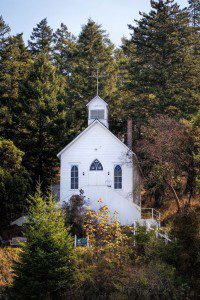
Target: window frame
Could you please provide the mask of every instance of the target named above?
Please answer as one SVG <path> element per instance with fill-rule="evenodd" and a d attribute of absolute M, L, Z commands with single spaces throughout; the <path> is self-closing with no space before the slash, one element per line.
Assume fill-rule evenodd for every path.
<path fill-rule="evenodd" d="M 95 120 L 95 119 L 105 119 L 105 109 L 91 109 L 90 112 L 90 119 Z M 96 116 L 94 117 L 93 118 L 92 113 L 93 113 L 96 112 Z M 102 117 L 99 112 L 101 112 L 102 113 L 103 111 L 103 118 Z"/>
<path fill-rule="evenodd" d="M 122 179 L 122 174 L 123 176 L 122 172 L 123 174 L 122 170 L 122 166 L 119 164 L 115 164 L 114 167 L 114 189 L 119 190 L 121 190 L 123 187 L 122 182 L 123 184 Z M 121 171 L 121 172 L 120 176 L 118 173 L 116 176 L 116 168 L 119 167 L 120 167 Z"/>
<path fill-rule="evenodd" d="M 90 163 L 90 167 L 89 170 L 92 171 L 103 171 L 103 166 L 99 160 L 98 159 L 94 159 L 96 160 L 93 160 L 91 164 Z M 95 165 L 95 169 L 92 169 L 92 165 Z M 98 167 L 100 164 L 101 168 L 99 170 Z"/>
<path fill-rule="evenodd" d="M 77 164 L 73 164 L 71 165 L 70 174 L 70 189 L 73 190 L 78 190 L 79 188 L 79 166 Z M 73 172 L 73 167 L 74 168 L 77 168 L 77 170 L 75 169 Z M 73 175 L 72 172 L 74 173 Z"/>

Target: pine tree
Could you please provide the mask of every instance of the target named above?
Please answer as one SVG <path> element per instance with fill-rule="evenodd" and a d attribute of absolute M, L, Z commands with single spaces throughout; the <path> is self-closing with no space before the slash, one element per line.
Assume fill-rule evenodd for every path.
<path fill-rule="evenodd" d="M 63 75 L 68 77 L 68 81 L 72 75 L 73 76 L 75 64 L 76 44 L 76 39 L 74 35 L 69 32 L 67 27 L 65 24 L 61 23 L 60 28 L 56 30 L 56 31 L 53 36 L 53 40 L 54 44 L 53 51 L 54 61 L 58 72 Z"/>
<path fill-rule="evenodd" d="M 189 7 L 188 7 L 190 15 L 190 19 L 192 27 L 197 28 L 195 29 L 200 30 L 200 4 L 199 0 L 189 0 L 188 3 L 189 3 Z"/>
<path fill-rule="evenodd" d="M 22 108 L 20 104 L 20 93 L 19 88 L 22 82 L 27 75 L 31 62 L 30 55 L 27 50 L 24 44 L 22 34 L 17 34 L 19 35 L 9 37 L 4 41 L 2 49 L 0 51 L 1 52 L 0 59 L 0 116 L 1 120 L 0 127 L 0 133 L 5 139 L 9 139 L 13 140 L 15 144 L 19 147 L 19 141 L 17 136 L 16 138 L 16 133 L 18 132 L 17 121 L 21 116 Z"/>
<path fill-rule="evenodd" d="M 98 68 L 99 72 L 99 95 L 110 102 L 111 100 L 111 96 L 116 88 L 116 82 L 115 65 L 113 53 L 114 46 L 109 39 L 107 35 L 100 25 L 89 19 L 86 25 L 83 26 L 77 41 L 77 45 L 76 66 L 73 77 L 70 83 L 69 90 L 69 100 L 73 98 L 73 103 L 70 102 L 73 113 L 71 117 L 71 134 L 72 132 L 71 138 L 86 126 L 87 114 L 86 105 L 97 93 L 96 80 L 95 76 Z"/>
<path fill-rule="evenodd" d="M 34 29 L 33 27 L 33 31 L 28 42 L 29 48 L 35 56 L 37 53 L 41 53 L 46 54 L 50 56 L 51 55 L 52 47 L 53 31 L 50 27 L 47 22 L 47 21 L 46 17 L 45 19 L 41 20 L 41 22 L 37 24 L 37 25 Z"/>
<path fill-rule="evenodd" d="M 20 134 L 21 144 L 21 148 L 26 154 L 26 159 L 25 164 L 27 169 L 31 171 L 36 182 L 39 178 L 44 186 L 49 185 L 55 174 L 54 169 L 57 163 L 56 155 L 65 141 L 65 137 L 66 127 L 65 129 L 66 112 L 63 99 L 64 83 L 63 78 L 59 75 L 56 74 L 56 68 L 52 66 L 48 59 L 45 55 L 41 54 L 36 57 L 27 77 L 22 84 L 20 92 L 21 94 L 22 111 L 18 126 L 21 130 Z"/>
<path fill-rule="evenodd" d="M 15 299 L 45 299 L 49 296 L 55 296 L 65 292 L 70 286 L 72 280 L 73 270 L 73 259 L 74 257 L 73 242 L 68 230 L 65 226 L 65 218 L 61 210 L 57 208 L 51 194 L 46 198 L 42 197 L 40 187 L 38 186 L 35 196 L 30 198 L 32 204 L 30 207 L 28 215 L 29 220 L 25 234 L 28 240 L 27 244 L 24 244 L 20 253 L 20 257 L 19 262 L 15 264 L 14 269 L 15 275 L 13 286 L 13 292 Z"/>
<path fill-rule="evenodd" d="M 9 32 L 10 32 L 10 28 L 9 27 L 5 22 L 6 21 L 4 21 L 2 16 L 0 16 L 0 51 L 2 50 L 3 46 L 5 43 L 6 38 Z M 1 53 L 0 55 L 1 57 Z"/>
<path fill-rule="evenodd" d="M 141 17 L 136 26 L 128 25 L 132 32 L 130 41 L 126 42 L 126 54 L 130 56 L 130 65 L 128 66 L 131 80 L 127 87 L 132 91 L 132 99 L 137 99 L 141 108 L 144 109 L 150 105 L 149 113 L 152 115 L 158 113 L 166 113 L 180 117 L 188 117 L 195 112 L 198 106 L 198 97 L 195 95 L 197 74 L 194 73 L 193 65 L 194 59 L 192 51 L 191 38 L 192 33 L 188 25 L 189 18 L 186 10 L 181 10 L 177 4 L 172 0 L 163 0 L 159 1 L 151 1 L 151 5 L 152 9 L 149 14 L 144 13 L 140 13 Z M 134 100 L 130 104 L 135 107 Z"/>

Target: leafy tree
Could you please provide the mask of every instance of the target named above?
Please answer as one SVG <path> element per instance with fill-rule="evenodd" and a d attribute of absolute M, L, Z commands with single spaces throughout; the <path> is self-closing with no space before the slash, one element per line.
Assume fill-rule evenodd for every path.
<path fill-rule="evenodd" d="M 172 0 L 163 0 L 159 1 L 151 1 L 151 10 L 148 14 L 144 13 L 140 13 L 141 19 L 136 22 L 136 26 L 128 25 L 131 32 L 131 39 L 124 43 L 124 48 L 126 55 L 130 57 L 128 68 L 130 73 L 130 80 L 126 86 L 133 93 L 128 103 L 129 110 L 135 112 L 135 106 L 140 108 L 142 113 L 147 111 L 150 117 L 158 113 L 166 113 L 169 115 L 179 117 L 187 117 L 196 112 L 198 105 L 198 97 L 197 92 L 199 84 L 197 80 L 197 70 L 193 69 L 194 57 L 192 47 L 192 32 L 188 25 L 189 17 L 186 10 L 181 10 L 177 4 Z M 139 118 L 138 113 L 140 113 L 138 108 L 135 118 Z"/>
<path fill-rule="evenodd" d="M 51 194 L 45 199 L 42 196 L 40 188 L 39 186 L 35 195 L 30 198 L 32 204 L 31 205 L 29 211 L 29 220 L 26 231 L 28 242 L 22 246 L 22 250 L 20 253 L 19 262 L 15 263 L 14 270 L 16 275 L 14 279 L 13 287 L 13 291 L 15 299 L 46 299 L 47 296 L 58 295 L 66 291 L 69 287 L 72 280 L 74 251 L 73 248 L 73 241 L 68 230 L 65 226 L 65 218 L 61 210 L 57 208 Z"/>
<path fill-rule="evenodd" d="M 63 208 L 65 212 L 66 218 L 66 224 L 71 227 L 71 232 L 73 236 L 76 235 L 79 237 L 84 237 L 85 235 L 84 226 L 85 212 L 86 214 L 85 200 L 83 195 L 81 194 L 79 195 L 74 195 L 70 198 L 69 202 L 66 203 Z"/>
<path fill-rule="evenodd" d="M 24 153 L 15 146 L 12 141 L 0 139 L 0 191 L 1 189 L 0 198 L 0 217 L 1 229 L 2 234 L 7 225 L 9 225 L 11 221 L 23 215 L 26 211 L 27 207 L 27 203 L 26 199 L 30 191 L 30 187 L 31 183 L 29 174 L 22 165 L 22 158 Z"/>
<path fill-rule="evenodd" d="M 44 187 L 50 184 L 55 174 L 55 167 L 57 163 L 56 155 L 61 147 L 62 143 L 65 143 L 65 125 L 66 113 L 63 98 L 64 82 L 62 77 L 56 74 L 56 69 L 51 64 L 45 55 L 39 54 L 35 59 L 26 79 L 24 81 L 21 87 L 21 99 L 22 107 L 21 118 L 18 124 L 19 128 L 21 128 L 20 137 L 21 148 L 26 154 L 26 159 L 25 164 L 32 173 L 33 177 L 36 181 L 40 179 Z"/>
<path fill-rule="evenodd" d="M 34 29 L 33 27 L 33 31 L 28 42 L 29 48 L 32 52 L 35 55 L 39 53 L 45 54 L 50 56 L 51 55 L 52 47 L 53 32 L 47 22 L 47 19 L 45 18 L 38 23 Z"/>
<path fill-rule="evenodd" d="M 166 116 L 159 116 L 149 120 L 148 124 L 143 131 L 143 137 L 137 144 L 136 149 L 141 161 L 141 165 L 146 176 L 146 188 L 154 192 L 160 192 L 159 197 L 164 193 L 166 185 L 170 189 L 177 206 L 178 210 L 188 201 L 190 201 L 191 194 L 193 190 L 187 189 L 190 176 L 190 172 L 194 172 L 192 168 L 193 164 L 193 153 L 194 141 L 192 137 L 190 129 L 185 125 L 178 122 Z M 184 198 L 189 191 L 189 199 L 185 202 Z M 189 184 L 194 184 L 193 182 Z"/>

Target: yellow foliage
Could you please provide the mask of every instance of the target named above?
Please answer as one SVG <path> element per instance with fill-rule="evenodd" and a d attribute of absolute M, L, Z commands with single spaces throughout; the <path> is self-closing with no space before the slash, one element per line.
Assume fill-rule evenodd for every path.
<path fill-rule="evenodd" d="M 13 261 L 15 261 L 18 259 L 18 255 L 20 250 L 19 248 L 3 247 L 5 248 L 0 248 L 0 293 L 7 287 L 11 285 L 13 280 L 13 271 L 12 267 L 13 265 Z"/>

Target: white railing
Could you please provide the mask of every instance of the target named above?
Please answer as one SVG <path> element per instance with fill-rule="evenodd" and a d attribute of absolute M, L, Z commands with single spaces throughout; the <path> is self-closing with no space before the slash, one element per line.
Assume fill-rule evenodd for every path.
<path fill-rule="evenodd" d="M 161 213 L 157 210 L 153 208 L 141 208 L 141 219 L 150 219 L 155 220 L 159 223 L 159 227 L 160 227 L 161 215 Z"/>

